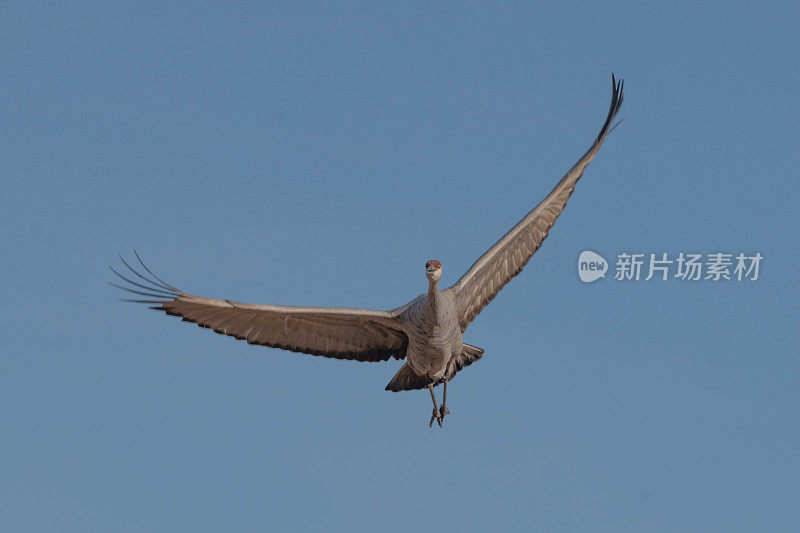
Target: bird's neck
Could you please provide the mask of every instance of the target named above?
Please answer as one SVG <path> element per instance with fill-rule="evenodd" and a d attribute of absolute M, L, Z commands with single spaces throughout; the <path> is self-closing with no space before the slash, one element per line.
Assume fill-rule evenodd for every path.
<path fill-rule="evenodd" d="M 434 312 L 438 311 L 439 307 L 440 300 L 439 283 L 437 280 L 429 280 L 429 286 L 427 296 L 427 302 L 430 307 Z"/>

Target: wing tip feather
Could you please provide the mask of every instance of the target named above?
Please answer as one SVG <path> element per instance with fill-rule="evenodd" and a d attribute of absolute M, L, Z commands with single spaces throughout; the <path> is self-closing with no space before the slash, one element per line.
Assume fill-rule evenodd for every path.
<path fill-rule="evenodd" d="M 109 281 L 109 285 L 121 290 L 146 297 L 155 298 L 155 300 L 125 299 L 122 301 L 137 303 L 157 303 L 164 304 L 170 301 L 173 301 L 186 294 L 185 293 L 161 281 L 144 263 L 136 250 L 134 250 L 136 257 L 144 269 L 146 273 L 152 276 L 151 278 L 134 268 L 119 254 L 117 254 L 123 265 L 134 275 L 141 281 L 136 281 L 122 274 L 109 264 L 108 268 L 125 284 L 114 283 Z"/>

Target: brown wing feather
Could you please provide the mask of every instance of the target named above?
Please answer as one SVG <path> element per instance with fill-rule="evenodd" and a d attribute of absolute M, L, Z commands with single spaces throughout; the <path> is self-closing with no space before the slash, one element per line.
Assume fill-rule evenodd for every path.
<path fill-rule="evenodd" d="M 455 292 L 457 310 L 460 327 L 463 333 L 469 324 L 509 281 L 521 271 L 544 241 L 550 228 L 563 210 L 585 168 L 595 156 L 609 131 L 612 122 L 623 101 L 622 80 L 617 84 L 612 74 L 612 85 L 613 91 L 610 109 L 605 122 L 596 140 L 587 152 L 567 173 L 546 198 L 473 264 L 471 268 L 449 289 Z"/>
<path fill-rule="evenodd" d="M 220 334 L 231 336 L 249 343 L 333 358 L 363 361 L 384 361 L 392 358 L 401 359 L 405 356 L 408 340 L 393 312 L 343 308 L 320 308 L 256 305 L 198 297 L 184 292 L 162 282 L 142 264 L 155 280 L 150 279 L 124 264 L 145 283 L 135 282 L 114 270 L 129 286 L 114 285 L 122 289 L 151 299 L 130 301 L 154 304 L 151 308 L 179 317 Z"/>

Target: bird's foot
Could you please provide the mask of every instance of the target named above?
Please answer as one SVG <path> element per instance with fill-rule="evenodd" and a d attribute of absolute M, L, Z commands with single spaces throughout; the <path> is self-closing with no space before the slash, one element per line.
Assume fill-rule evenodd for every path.
<path fill-rule="evenodd" d="M 443 416 L 440 411 L 437 407 L 433 407 L 433 413 L 430 420 L 429 425 L 431 428 L 435 419 L 438 423 L 439 427 L 442 427 Z"/>
<path fill-rule="evenodd" d="M 443 427 L 443 420 L 446 415 L 450 414 L 450 410 L 446 406 L 442 405 L 442 406 L 438 408 L 434 407 L 432 416 L 429 423 L 429 427 L 432 427 L 434 420 L 438 423 L 439 427 Z"/>

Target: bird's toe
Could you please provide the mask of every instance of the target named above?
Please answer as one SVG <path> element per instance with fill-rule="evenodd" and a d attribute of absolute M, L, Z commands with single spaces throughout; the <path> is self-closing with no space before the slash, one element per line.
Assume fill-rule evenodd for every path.
<path fill-rule="evenodd" d="M 433 427 L 432 426 L 435 419 L 438 423 L 441 428 L 442 424 L 443 416 L 440 411 L 436 406 L 435 408 L 434 406 L 432 415 L 429 423 L 429 427 Z"/>

